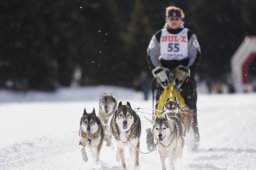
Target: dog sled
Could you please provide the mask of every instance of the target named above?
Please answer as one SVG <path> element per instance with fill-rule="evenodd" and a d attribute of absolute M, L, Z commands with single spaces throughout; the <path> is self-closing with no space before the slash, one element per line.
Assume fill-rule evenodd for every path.
<path fill-rule="evenodd" d="M 151 130 L 147 130 L 147 145 L 149 150 L 156 148 L 159 153 L 163 169 L 166 169 L 165 161 L 168 157 L 170 163 L 168 168 L 174 169 L 174 164 L 177 158 L 181 158 L 182 156 L 186 136 L 191 126 L 192 120 L 192 112 L 186 104 L 183 97 L 180 93 L 180 88 L 188 79 L 190 75 L 190 70 L 183 66 L 179 66 L 172 71 L 162 67 L 156 67 L 152 72 L 155 78 L 157 83 L 162 89 L 158 89 L 160 92 L 156 105 L 154 105 L 154 94 L 153 97 L 153 126 Z M 156 143 L 153 143 L 155 139 Z"/>
<path fill-rule="evenodd" d="M 172 104 L 169 109 L 173 109 L 172 108 L 175 103 L 181 110 L 185 110 L 187 107 L 185 103 L 184 99 L 181 95 L 179 90 L 183 83 L 187 81 L 187 80 L 190 75 L 190 70 L 183 66 L 179 66 L 171 72 L 169 69 L 159 66 L 152 70 L 153 75 L 155 78 L 156 83 L 163 89 L 156 104 L 156 107 L 154 104 L 155 99 L 154 90 L 154 86 L 153 89 L 153 106 L 154 116 L 160 116 L 163 110 L 167 100 L 172 101 Z"/>

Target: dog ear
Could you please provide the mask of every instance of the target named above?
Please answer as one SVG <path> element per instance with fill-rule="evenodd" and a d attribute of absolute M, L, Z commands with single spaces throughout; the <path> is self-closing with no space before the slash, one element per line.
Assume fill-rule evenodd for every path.
<path fill-rule="evenodd" d="M 118 108 L 122 106 L 122 102 L 120 101 L 118 105 Z"/>
<path fill-rule="evenodd" d="M 155 122 L 159 121 L 159 117 L 157 116 L 156 115 L 155 119 L 154 123 Z"/>
<path fill-rule="evenodd" d="M 95 110 L 95 108 L 93 108 L 92 114 L 96 115 Z"/>
<path fill-rule="evenodd" d="M 100 97 L 102 97 L 106 95 L 106 92 L 102 92 L 100 95 Z"/>
<path fill-rule="evenodd" d="M 166 114 L 164 115 L 164 119 L 168 120 L 168 118 Z"/>
<path fill-rule="evenodd" d="M 102 123 L 98 117 L 96 117 L 96 122 L 98 125 L 102 125 Z"/>
<path fill-rule="evenodd" d="M 84 110 L 83 115 L 86 115 L 87 113 L 85 107 Z"/>
<path fill-rule="evenodd" d="M 127 100 L 127 104 L 130 108 L 132 106 L 130 104 Z"/>

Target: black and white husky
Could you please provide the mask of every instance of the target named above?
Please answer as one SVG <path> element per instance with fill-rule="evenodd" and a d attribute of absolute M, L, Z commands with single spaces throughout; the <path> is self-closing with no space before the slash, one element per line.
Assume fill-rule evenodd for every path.
<path fill-rule="evenodd" d="M 110 131 L 110 127 L 109 127 L 111 116 L 113 115 L 117 108 L 117 101 L 114 96 L 110 93 L 109 94 L 105 93 L 100 97 L 99 104 L 99 117 L 101 121 L 104 126 L 105 132 L 105 139 L 107 143 L 105 144 L 108 146 L 112 146 L 112 136 Z"/>
<path fill-rule="evenodd" d="M 153 135 L 156 141 L 156 147 L 160 155 L 160 157 L 162 165 L 162 170 L 166 170 L 166 166 L 165 162 L 168 157 L 169 159 L 169 169 L 174 170 L 174 166 L 175 160 L 181 156 L 184 144 L 184 139 L 182 133 L 182 128 L 181 121 L 176 117 L 169 117 L 166 116 L 162 117 L 156 117 L 156 118 L 153 124 Z"/>
<path fill-rule="evenodd" d="M 85 109 L 83 115 L 80 120 L 80 128 L 79 132 L 80 138 L 79 144 L 81 147 L 81 151 L 83 160 L 85 161 L 89 160 L 88 159 L 85 149 L 86 148 L 90 149 L 94 158 L 94 160 L 97 164 L 99 161 L 99 157 L 102 145 L 104 138 L 104 129 L 102 124 L 101 123 L 100 119 L 96 116 L 95 109 L 93 109 L 92 113 L 87 113 Z"/>
<path fill-rule="evenodd" d="M 124 157 L 124 150 L 125 146 L 129 147 L 130 154 L 135 157 L 134 164 L 134 169 L 139 169 L 139 156 L 140 142 L 141 126 L 141 122 L 139 117 L 136 112 L 132 109 L 130 104 L 128 101 L 126 105 L 122 105 L 122 102 L 120 102 L 116 111 L 111 120 L 111 124 L 110 125 L 112 134 L 114 137 L 116 141 L 117 147 L 117 160 L 121 160 L 121 166 L 123 170 L 126 170 L 126 165 Z"/>

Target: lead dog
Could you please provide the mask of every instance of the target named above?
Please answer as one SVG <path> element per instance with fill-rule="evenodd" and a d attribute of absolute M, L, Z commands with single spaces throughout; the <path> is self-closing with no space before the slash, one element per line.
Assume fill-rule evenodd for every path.
<path fill-rule="evenodd" d="M 123 170 L 126 170 L 126 165 L 124 157 L 124 150 L 125 146 L 129 147 L 130 155 L 135 156 L 134 165 L 134 169 L 139 169 L 139 156 L 140 142 L 141 126 L 141 122 L 139 117 L 136 112 L 132 109 L 130 104 L 128 101 L 126 105 L 122 105 L 122 102 L 119 102 L 118 107 L 116 111 L 111 120 L 111 122 L 110 126 L 112 134 L 114 137 L 116 141 L 117 145 L 117 160 L 121 160 L 121 166 Z"/>
<path fill-rule="evenodd" d="M 99 117 L 101 121 L 104 126 L 105 132 L 105 141 L 107 142 L 106 145 L 108 146 L 112 146 L 112 136 L 110 130 L 109 123 L 112 115 L 113 115 L 117 108 L 117 102 L 114 96 L 111 94 L 104 93 L 100 98 L 99 103 Z"/>
<path fill-rule="evenodd" d="M 184 139 L 182 133 L 182 126 L 180 120 L 176 117 L 172 117 L 163 116 L 159 117 L 156 117 L 156 118 L 153 124 L 153 135 L 156 141 L 156 147 L 159 153 L 161 161 L 162 166 L 162 170 L 166 170 L 166 166 L 165 162 L 168 157 L 169 159 L 169 169 L 174 170 L 174 168 L 175 162 L 177 158 L 181 157 L 182 152 L 184 144 Z"/>
<path fill-rule="evenodd" d="M 85 109 L 83 115 L 80 120 L 80 127 L 79 131 L 80 139 L 79 144 L 81 147 L 81 151 L 83 160 L 85 161 L 89 160 L 88 159 L 85 149 L 86 148 L 90 149 L 92 151 L 94 158 L 94 160 L 97 164 L 99 161 L 99 157 L 102 145 L 104 138 L 104 130 L 103 126 L 100 121 L 100 119 L 96 116 L 95 109 L 93 109 L 92 113 L 87 113 Z"/>

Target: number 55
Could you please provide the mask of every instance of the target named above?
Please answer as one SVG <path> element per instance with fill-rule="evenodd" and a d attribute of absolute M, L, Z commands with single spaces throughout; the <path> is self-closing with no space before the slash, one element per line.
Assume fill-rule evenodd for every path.
<path fill-rule="evenodd" d="M 173 52 L 171 51 L 175 52 L 178 52 L 179 50 L 179 43 L 169 43 L 168 46 L 168 52 Z"/>

